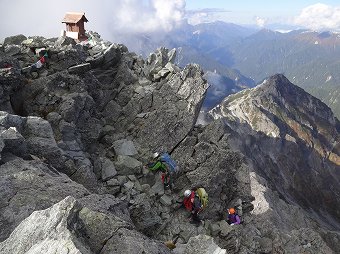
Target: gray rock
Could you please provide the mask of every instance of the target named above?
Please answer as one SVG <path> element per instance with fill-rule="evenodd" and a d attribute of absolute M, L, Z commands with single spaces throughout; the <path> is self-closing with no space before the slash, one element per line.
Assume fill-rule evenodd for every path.
<path fill-rule="evenodd" d="M 214 223 L 210 224 L 210 229 L 209 227 L 212 236 L 217 236 L 221 230 L 220 227 L 221 226 L 217 223 Z"/>
<path fill-rule="evenodd" d="M 69 67 L 68 70 L 70 74 L 81 74 L 86 72 L 90 70 L 91 68 L 91 67 L 90 63 L 83 63 L 85 64 L 80 64 L 75 66 Z"/>
<path fill-rule="evenodd" d="M 134 186 L 137 191 L 139 192 L 143 192 L 143 189 L 140 183 L 138 182 L 140 181 L 135 181 L 134 184 L 136 186 Z"/>
<path fill-rule="evenodd" d="M 168 56 L 168 51 L 166 48 L 162 47 L 160 49 L 159 47 L 155 53 L 151 53 L 147 60 L 147 65 L 145 68 L 146 75 L 150 77 L 150 79 L 152 79 L 154 74 L 158 73 L 169 61 Z"/>
<path fill-rule="evenodd" d="M 33 213 L 20 224 L 13 232 L 10 237 L 0 244 L 1 253 L 83 253 L 92 253 L 90 248 L 81 244 L 72 231 L 69 230 L 69 222 L 73 220 L 73 225 L 76 213 L 80 208 L 75 199 L 71 197 L 64 198 L 64 200 L 48 209 L 41 211 L 37 211 Z"/>
<path fill-rule="evenodd" d="M 150 200 L 144 193 L 144 200 L 139 200 L 139 202 L 136 206 L 132 206 L 130 210 L 131 218 L 133 221 L 138 231 L 142 232 L 147 235 L 154 235 L 157 229 L 161 226 L 163 222 L 161 216 L 160 218 L 160 213 L 155 205 L 155 203 Z"/>
<path fill-rule="evenodd" d="M 151 188 L 149 184 L 143 184 L 142 186 L 141 184 L 142 190 L 143 192 L 148 193 L 149 192 Z"/>
<path fill-rule="evenodd" d="M 47 159 L 51 164 L 57 168 L 60 167 L 63 160 L 62 155 L 62 150 L 58 146 L 54 138 L 53 132 L 51 127 L 49 123 L 41 118 L 35 117 L 28 117 L 26 121 L 25 129 L 24 129 L 23 133 L 27 143 L 27 148 L 29 153 L 38 156 L 38 157 Z"/>
<path fill-rule="evenodd" d="M 27 144 L 25 138 L 17 131 L 16 127 L 11 127 L 6 130 L 2 131 L 0 135 L 0 139 L 2 140 L 4 147 L 3 145 L 2 151 L 6 152 L 10 152 L 20 157 L 25 157 L 28 155 L 27 152 Z"/>
<path fill-rule="evenodd" d="M 3 45 L 10 45 L 12 44 L 17 45 L 21 45 L 22 42 L 27 39 L 27 37 L 21 34 L 17 35 L 8 37 L 5 38 L 4 41 Z"/>
<path fill-rule="evenodd" d="M 130 190 L 134 187 L 134 183 L 130 181 L 129 181 L 125 183 L 124 186 L 126 189 Z"/>
<path fill-rule="evenodd" d="M 71 45 L 76 45 L 76 43 L 74 39 L 66 36 L 62 36 L 60 37 L 59 37 L 57 41 L 55 43 L 55 47 L 61 47 Z"/>
<path fill-rule="evenodd" d="M 3 139 L 0 138 L 0 161 L 1 159 L 1 155 L 2 151 L 5 146 L 5 144 L 3 140 Z"/>
<path fill-rule="evenodd" d="M 174 48 L 168 52 L 168 61 L 173 64 L 176 58 L 176 52 L 177 54 L 176 49 L 177 48 Z"/>
<path fill-rule="evenodd" d="M 113 143 L 113 146 L 117 155 L 132 156 L 136 155 L 138 153 L 133 142 L 129 140 L 123 139 L 122 140 L 118 140 Z"/>
<path fill-rule="evenodd" d="M 146 118 L 140 119 L 140 124 L 143 125 L 143 129 L 139 129 L 136 135 L 139 144 L 145 144 L 152 150 L 170 150 L 178 144 L 187 134 L 191 129 L 198 116 L 200 104 L 204 98 L 205 92 L 208 87 L 205 81 L 201 78 L 202 70 L 197 66 L 193 65 L 189 65 L 181 72 L 171 76 L 171 78 L 166 83 L 162 85 L 159 91 L 154 91 L 153 96 L 153 104 L 154 110 L 150 110 Z M 152 139 L 147 138 L 150 134 L 152 133 Z M 167 94 L 165 101 L 163 98 L 164 94 Z"/>
<path fill-rule="evenodd" d="M 120 176 L 119 174 L 117 177 L 118 182 L 119 180 L 120 185 L 122 185 L 128 181 L 128 178 L 124 175 Z"/>
<path fill-rule="evenodd" d="M 9 45 L 5 46 L 4 52 L 8 55 L 11 56 L 18 55 L 16 54 L 20 53 L 20 47 L 15 45 Z"/>
<path fill-rule="evenodd" d="M 44 42 L 44 39 L 46 38 L 39 36 L 31 36 L 29 37 L 21 43 L 23 46 L 31 48 L 42 48 L 46 46 Z"/>
<path fill-rule="evenodd" d="M 113 65 L 116 65 L 121 58 L 121 51 L 118 45 L 113 43 L 113 44 L 110 45 L 103 53 L 104 62 L 107 63 L 109 63 Z"/>
<path fill-rule="evenodd" d="M 233 230 L 232 226 L 231 226 L 224 220 L 223 220 L 219 222 L 220 233 L 221 237 L 225 237 Z"/>
<path fill-rule="evenodd" d="M 170 62 L 166 64 L 165 67 L 167 69 L 172 73 L 175 73 L 180 71 L 181 69 L 179 67 L 174 64 Z"/>
<path fill-rule="evenodd" d="M 60 173 L 50 166 L 38 160 L 28 161 L 21 159 L 14 159 L 0 166 L 0 184 L 1 188 L 0 195 L 0 201 L 3 205 L 0 209 L 1 214 L 0 221 L 3 229 L 0 233 L 0 241 L 6 239 L 18 224 L 36 210 L 45 209 L 69 195 L 71 195 L 77 198 L 90 194 L 83 186 L 76 183 L 71 180 L 65 175 Z"/>
<path fill-rule="evenodd" d="M 153 80 L 158 81 L 162 78 L 165 78 L 170 72 L 170 70 L 166 68 L 162 68 L 157 74 L 154 74 Z"/>
<path fill-rule="evenodd" d="M 226 254 L 227 252 L 225 249 L 221 249 L 214 241 L 212 237 L 205 235 L 199 235 L 195 237 L 191 237 L 187 244 L 185 249 L 184 254 L 189 254 L 193 253 L 202 254 L 212 254 L 210 253 L 219 254 Z"/>
<path fill-rule="evenodd" d="M 100 158 L 101 167 L 102 173 L 102 180 L 105 181 L 106 181 L 112 178 L 117 175 L 117 172 L 114 164 L 110 159 L 106 158 Z"/>
<path fill-rule="evenodd" d="M 164 195 L 165 191 L 164 193 L 164 185 L 161 181 L 161 179 L 160 174 L 157 174 L 156 177 L 156 181 L 154 185 L 152 186 L 151 191 L 157 195 L 161 196 Z"/>
<path fill-rule="evenodd" d="M 128 229 L 132 229 L 134 228 L 131 220 L 128 208 L 126 202 L 123 202 L 116 198 L 111 195 L 104 195 L 92 194 L 77 200 L 79 200 L 83 207 L 79 214 L 79 219 L 83 222 L 85 227 L 84 229 L 87 233 L 90 238 L 91 249 L 96 249 L 97 253 L 101 247 L 102 248 L 104 243 L 118 230 L 116 229 L 123 227 Z"/>
<path fill-rule="evenodd" d="M 102 254 L 119 253 L 123 253 L 140 254 L 144 253 L 157 254 L 166 254 L 170 253 L 166 246 L 161 242 L 156 242 L 151 240 L 137 231 L 129 231 L 121 227 L 116 233 L 106 244 L 101 251 Z"/>
<path fill-rule="evenodd" d="M 118 180 L 116 179 L 111 179 L 109 180 L 105 183 L 109 186 L 120 186 L 120 184 Z"/>
<path fill-rule="evenodd" d="M 271 239 L 264 237 L 259 240 L 260 248 L 261 252 L 264 253 L 272 253 L 273 241 Z"/>
<path fill-rule="evenodd" d="M 160 201 L 163 205 L 168 206 L 170 206 L 172 204 L 172 200 L 171 196 L 166 195 L 162 195 L 164 196 L 161 196 Z"/>
<path fill-rule="evenodd" d="M 124 175 L 139 174 L 141 173 L 142 163 L 135 159 L 131 157 L 122 155 L 118 155 L 117 157 L 117 161 L 114 163 L 117 171 L 119 175 Z"/>
<path fill-rule="evenodd" d="M 49 123 L 41 118 L 37 117 L 28 117 L 26 122 L 25 131 L 25 136 L 29 137 L 34 136 L 51 139 L 54 138 L 54 135 L 51 127 Z"/>
<path fill-rule="evenodd" d="M 117 210 L 115 211 L 116 206 L 119 210 L 120 201 L 114 200 L 108 196 L 104 197 L 104 201 L 94 202 L 100 197 L 90 196 L 79 202 L 72 197 L 68 197 L 56 204 L 46 210 L 34 212 L 15 229 L 9 238 L 0 244 L 1 253 L 89 253 L 111 253 L 115 250 L 119 253 L 170 253 L 163 244 L 152 240 L 134 230 L 130 223 L 117 216 Z"/>
<path fill-rule="evenodd" d="M 133 182 L 137 181 L 137 179 L 135 175 L 128 175 L 128 177 L 127 175 L 128 179 L 132 181 Z"/>

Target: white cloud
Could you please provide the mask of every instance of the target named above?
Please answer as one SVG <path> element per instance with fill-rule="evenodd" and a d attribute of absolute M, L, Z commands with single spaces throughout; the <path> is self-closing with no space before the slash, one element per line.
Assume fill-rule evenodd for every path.
<path fill-rule="evenodd" d="M 303 26 L 310 29 L 317 30 L 340 30 L 340 7 L 335 7 L 324 4 L 318 3 L 319 4 L 312 5 L 305 8 L 301 11 L 300 15 L 294 19 L 295 24 Z"/>
<path fill-rule="evenodd" d="M 192 25 L 196 25 L 202 23 L 208 22 L 211 21 L 210 15 L 208 13 L 202 12 L 198 12 L 193 14 L 188 17 L 188 23 Z"/>
<path fill-rule="evenodd" d="M 219 20 L 223 20 L 223 17 L 221 17 L 222 14 L 222 16 L 226 13 L 231 11 L 223 9 L 217 8 L 204 8 L 206 9 L 191 10 L 187 11 L 186 14 L 187 20 L 189 24 L 194 25 L 198 25 L 196 24 L 211 22 Z"/>
<path fill-rule="evenodd" d="M 112 12 L 111 18 L 114 25 L 121 32 L 127 33 L 132 32 L 144 32 L 165 31 L 169 31 L 180 24 L 183 21 L 185 9 L 185 0 L 149 0 L 147 4 L 143 4 L 143 2 L 139 0 L 126 0 L 124 1 L 120 1 L 111 8 Z"/>
<path fill-rule="evenodd" d="M 85 29 L 96 31 L 106 39 L 114 39 L 115 35 L 136 32 L 146 32 L 169 31 L 183 22 L 185 14 L 185 0 L 103 0 L 99 1 L 87 0 L 61 0 L 55 1 L 33 0 L 29 1 L 25 0 L 2 0 L 0 3 L 0 22 L 2 25 L 0 32 L 0 39 L 4 37 L 21 33 L 27 35 L 41 35 L 47 37 L 54 37 L 59 36 L 60 30 L 64 28 L 64 24 L 60 23 L 66 11 L 84 11 L 89 21 L 85 26 Z"/>
<path fill-rule="evenodd" d="M 267 22 L 268 21 L 264 18 L 262 18 L 257 16 L 255 17 L 255 21 L 257 25 L 257 26 L 262 27 L 264 27 Z"/>
<path fill-rule="evenodd" d="M 176 26 L 182 23 L 184 17 L 185 11 L 185 0 L 152 0 L 152 5 L 154 8 L 156 12 L 155 13 L 156 22 L 160 21 L 161 26 L 167 31 L 172 29 Z"/>

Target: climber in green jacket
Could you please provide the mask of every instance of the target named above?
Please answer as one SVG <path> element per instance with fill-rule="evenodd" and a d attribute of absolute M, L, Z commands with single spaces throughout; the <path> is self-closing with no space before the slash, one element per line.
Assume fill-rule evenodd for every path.
<path fill-rule="evenodd" d="M 160 159 L 160 154 L 157 152 L 156 151 L 153 155 L 153 161 L 147 164 L 147 168 L 148 166 L 149 170 L 154 171 L 160 170 L 162 172 L 161 177 L 161 179 L 164 185 L 164 189 L 172 189 L 173 184 L 172 177 L 170 173 L 170 171 L 166 163 L 162 162 Z"/>

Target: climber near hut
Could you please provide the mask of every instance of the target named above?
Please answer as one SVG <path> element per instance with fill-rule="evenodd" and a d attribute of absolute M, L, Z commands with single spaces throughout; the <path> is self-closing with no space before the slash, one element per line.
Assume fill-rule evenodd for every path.
<path fill-rule="evenodd" d="M 164 189 L 173 189 L 173 184 L 174 186 L 173 179 L 175 175 L 175 174 L 178 170 L 178 168 L 177 164 L 171 157 L 168 153 L 163 153 L 161 154 L 157 152 L 154 152 L 152 158 L 153 156 L 153 161 L 147 164 L 147 166 L 151 171 L 155 171 L 159 170 L 162 172 L 161 177 L 161 179 L 164 185 Z"/>

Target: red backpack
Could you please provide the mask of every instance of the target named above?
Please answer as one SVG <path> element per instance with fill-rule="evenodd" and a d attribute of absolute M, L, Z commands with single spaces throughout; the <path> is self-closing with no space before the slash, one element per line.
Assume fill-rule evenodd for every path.
<path fill-rule="evenodd" d="M 188 211 L 192 211 L 193 201 L 195 197 L 195 193 L 196 192 L 192 191 L 190 196 L 183 199 L 185 200 L 183 202 L 185 207 Z"/>

